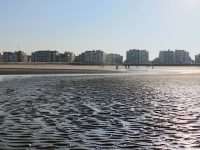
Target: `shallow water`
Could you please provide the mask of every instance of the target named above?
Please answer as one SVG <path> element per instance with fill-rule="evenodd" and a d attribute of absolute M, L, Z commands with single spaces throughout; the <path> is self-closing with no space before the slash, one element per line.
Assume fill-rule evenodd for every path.
<path fill-rule="evenodd" d="M 103 68 L 96 68 L 97 69 L 97 73 L 95 73 L 95 71 L 92 73 L 86 73 L 87 71 L 84 73 L 74 73 L 76 74 L 71 73 L 58 74 L 55 70 L 55 74 L 25 74 L 19 75 L 21 74 L 14 75 L 16 74 L 8 75 L 0 75 L 0 81 L 5 80 L 9 80 L 15 78 L 25 78 L 39 76 L 66 76 L 70 77 L 77 76 L 118 76 L 126 76 L 151 75 L 166 75 L 185 74 L 200 74 L 200 68 L 198 67 L 191 67 L 193 66 L 186 67 L 182 66 L 184 67 L 170 66 L 172 67 L 166 66 L 157 66 L 152 69 L 151 67 L 144 67 L 140 66 L 140 67 L 131 66 L 130 69 L 125 69 L 124 66 L 120 66 L 119 69 L 115 69 L 115 66 L 106 66 Z M 107 71 L 109 71 L 105 73 L 103 72 L 101 73 L 99 73 L 100 70 Z M 95 68 L 94 68 L 95 66 L 91 67 L 93 68 L 88 67 L 88 69 L 90 69 L 94 70 Z M 77 67 L 81 67 L 79 66 L 74 66 Z M 82 71 L 84 72 L 83 69 Z M 110 74 L 109 72 L 110 70 Z"/>
<path fill-rule="evenodd" d="M 179 149 L 200 148 L 200 103 L 199 99 L 200 87 L 200 77 L 196 76 L 189 78 L 186 76 L 175 76 L 145 76 L 141 77 L 133 76 L 88 76 L 78 77 L 56 76 L 43 76 L 5 80 L 0 82 L 0 149 L 29 149 L 33 150 L 38 149 L 113 149 Z"/>
<path fill-rule="evenodd" d="M 171 70 L 149 70 L 145 67 L 138 67 L 140 68 L 132 67 L 132 68 L 127 70 L 123 68 L 119 68 L 119 70 L 114 69 L 110 67 L 111 68 L 107 68 L 104 70 L 112 71 L 116 71 L 112 73 L 107 72 L 109 73 L 79 73 L 71 74 L 73 73 L 66 74 L 68 73 L 62 74 L 23 74 L 19 75 L 21 74 L 14 75 L 16 74 L 8 75 L 0 75 L 0 81 L 4 80 L 8 80 L 18 78 L 16 79 L 23 78 L 35 77 L 53 76 L 61 76 L 72 77 L 77 76 L 75 77 L 84 76 L 118 76 L 127 76 L 144 75 L 155 75 L 178 74 L 184 74 L 184 72 L 177 71 Z"/>

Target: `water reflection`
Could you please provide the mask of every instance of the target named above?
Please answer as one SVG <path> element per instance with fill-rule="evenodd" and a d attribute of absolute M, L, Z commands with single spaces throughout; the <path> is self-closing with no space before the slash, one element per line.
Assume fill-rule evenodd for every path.
<path fill-rule="evenodd" d="M 192 78 L 173 76 L 175 77 L 162 76 L 130 77 L 130 76 L 70 77 L 54 76 L 56 77 L 32 77 L 30 78 L 2 81 L 0 91 L 1 98 L 0 103 L 0 135 L 1 133 L 0 147 L 4 149 L 20 149 L 24 148 L 35 149 L 55 149 L 72 148 L 76 149 L 80 148 L 85 149 L 177 149 L 200 148 L 200 112 L 199 107 L 200 77 L 196 76 Z"/>

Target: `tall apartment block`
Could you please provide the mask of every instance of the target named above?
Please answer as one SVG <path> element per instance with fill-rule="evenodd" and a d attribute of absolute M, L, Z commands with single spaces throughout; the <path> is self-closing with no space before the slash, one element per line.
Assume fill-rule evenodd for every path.
<path fill-rule="evenodd" d="M 76 58 L 76 62 L 87 64 L 97 64 L 95 65 L 99 64 L 97 65 L 102 64 L 104 64 L 106 59 L 106 55 L 103 51 L 99 50 L 94 50 L 90 51 L 86 51 L 78 56 Z"/>
<path fill-rule="evenodd" d="M 174 52 L 170 50 L 166 51 L 160 51 L 159 56 L 159 63 L 162 64 L 166 65 L 170 65 L 174 64 Z"/>
<path fill-rule="evenodd" d="M 56 51 L 44 50 L 42 51 L 37 51 L 32 53 L 31 57 L 31 61 L 34 62 L 57 62 L 58 56 L 59 58 L 59 53 Z"/>
<path fill-rule="evenodd" d="M 107 54 L 106 57 L 106 64 L 114 65 L 118 64 L 122 64 L 123 62 L 123 56 L 122 56 L 118 54 L 114 54 L 110 53 L 112 54 Z"/>
<path fill-rule="evenodd" d="M 148 64 L 150 63 L 149 58 L 149 52 L 145 50 L 131 49 L 128 51 L 127 51 L 126 55 L 127 59 L 127 63 L 129 64 L 140 65 Z"/>
<path fill-rule="evenodd" d="M 192 62 L 188 52 L 184 50 L 176 50 L 174 51 L 168 50 L 166 51 L 160 51 L 159 56 L 159 58 L 154 60 L 154 64 L 169 65 L 180 65 L 191 64 L 191 62 Z M 158 60 L 160 61 L 157 61 Z"/>
<path fill-rule="evenodd" d="M 174 64 L 191 64 L 192 63 L 191 58 L 189 55 L 189 52 L 188 52 L 184 50 L 175 50 L 174 55 Z"/>

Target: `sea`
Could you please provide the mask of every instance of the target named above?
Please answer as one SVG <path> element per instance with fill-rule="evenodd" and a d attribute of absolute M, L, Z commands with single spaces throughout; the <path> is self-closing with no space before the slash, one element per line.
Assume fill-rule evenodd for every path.
<path fill-rule="evenodd" d="M 186 67 L 180 68 L 160 68 L 134 67 L 128 70 L 119 67 L 119 72 L 114 73 L 92 74 L 69 74 L 23 75 L 0 75 L 0 149 L 5 150 L 37 150 L 46 149 L 51 150 L 79 149 L 83 150 L 98 149 L 104 150 L 111 149 L 160 149 L 164 150 L 173 149 L 200 149 L 200 73 L 200 68 L 190 68 Z"/>

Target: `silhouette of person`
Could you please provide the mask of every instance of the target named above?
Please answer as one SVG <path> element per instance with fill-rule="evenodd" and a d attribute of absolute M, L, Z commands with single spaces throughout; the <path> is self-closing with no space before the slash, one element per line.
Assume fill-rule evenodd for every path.
<path fill-rule="evenodd" d="M 116 69 L 118 69 L 118 65 L 116 65 Z"/>

